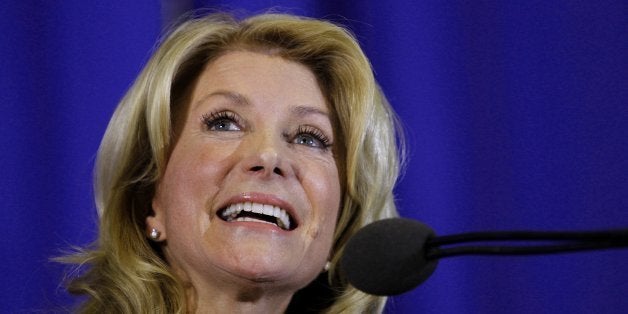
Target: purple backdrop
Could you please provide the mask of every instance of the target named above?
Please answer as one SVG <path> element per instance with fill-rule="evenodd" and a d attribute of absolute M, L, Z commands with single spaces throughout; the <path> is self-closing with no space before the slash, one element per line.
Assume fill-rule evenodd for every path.
<path fill-rule="evenodd" d="M 625 1 L 381 1 L 182 1 L 162 6 L 156 1 L 110 1 L 94 3 L 71 1 L 6 1 L 0 4 L 0 101 L 4 114 L 0 125 L 3 173 L 1 177 L 2 279 L 0 286 L 0 312 L 57 312 L 72 302 L 59 285 L 63 268 L 48 260 L 64 249 L 94 240 L 96 215 L 92 199 L 91 174 L 97 146 L 116 104 L 148 58 L 162 28 L 182 10 L 192 7 L 226 8 L 244 15 L 279 6 L 280 11 L 331 19 L 352 28 L 372 61 L 379 82 L 403 121 L 410 146 L 410 160 L 397 190 L 399 209 L 404 216 L 422 220 L 443 235 L 468 231 L 510 229 L 573 230 L 628 227 L 628 6 Z M 413 291 L 391 299 L 387 313 L 625 313 L 628 307 L 628 249 L 541 257 L 505 258 L 469 257 L 442 261 L 432 278 Z"/>

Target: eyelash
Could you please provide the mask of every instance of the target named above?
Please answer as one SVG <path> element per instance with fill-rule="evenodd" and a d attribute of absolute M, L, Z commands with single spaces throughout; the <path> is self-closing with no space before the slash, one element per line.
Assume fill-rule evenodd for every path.
<path fill-rule="evenodd" d="M 312 137 L 321 143 L 321 147 L 320 148 L 324 150 L 328 149 L 331 145 L 331 141 L 329 137 L 324 134 L 323 132 L 316 128 L 311 126 L 302 126 L 304 125 L 298 127 L 296 131 L 290 138 L 293 142 L 299 135 L 308 135 Z"/>
<path fill-rule="evenodd" d="M 300 125 L 293 134 L 284 134 L 284 137 L 290 142 L 294 143 L 297 137 L 301 135 L 306 135 L 310 136 L 321 144 L 320 149 L 325 150 L 332 146 L 330 138 L 317 128 L 306 125 Z M 220 111 L 218 112 L 213 112 L 208 114 L 204 114 L 201 118 L 202 123 L 208 130 L 212 130 L 218 122 L 229 122 L 240 126 L 240 122 L 238 116 L 234 113 L 230 111 Z"/>
<path fill-rule="evenodd" d="M 204 114 L 201 119 L 203 124 L 205 125 L 208 130 L 210 130 L 217 125 L 215 124 L 222 121 L 228 121 L 233 123 L 237 125 L 240 125 L 237 115 L 232 112 L 228 111 L 221 111 L 219 112 L 213 112 L 209 114 Z"/>

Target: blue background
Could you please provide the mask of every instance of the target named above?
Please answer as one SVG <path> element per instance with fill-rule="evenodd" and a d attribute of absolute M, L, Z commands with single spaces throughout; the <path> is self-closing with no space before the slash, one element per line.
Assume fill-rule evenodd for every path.
<path fill-rule="evenodd" d="M 477 230 L 530 229 L 544 230 L 626 228 L 628 224 L 628 4 L 624 1 L 290 1 L 92 1 L 4 1 L 0 6 L 0 103 L 3 111 L 0 126 L 0 209 L 1 251 L 0 312 L 57 312 L 72 302 L 60 285 L 63 267 L 48 260 L 73 245 L 85 245 L 95 238 L 96 213 L 92 198 L 91 179 L 95 153 L 112 111 L 150 55 L 164 27 L 184 9 L 207 7 L 226 9 L 245 15 L 277 6 L 280 11 L 334 20 L 352 28 L 373 64 L 377 78 L 403 122 L 409 144 L 409 163 L 396 191 L 401 215 L 422 220 L 443 235 Z M 628 309 L 628 250 L 610 251 L 534 257 L 471 257 L 443 260 L 430 280 L 410 292 L 390 299 L 387 313 L 627 313 Z"/>

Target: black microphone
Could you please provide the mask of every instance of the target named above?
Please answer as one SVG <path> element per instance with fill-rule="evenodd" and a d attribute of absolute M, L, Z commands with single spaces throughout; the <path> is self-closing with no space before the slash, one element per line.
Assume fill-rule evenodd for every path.
<path fill-rule="evenodd" d="M 603 231 L 566 232 L 560 231 L 517 231 L 479 232 L 437 237 L 432 229 L 419 221 L 403 218 L 391 218 L 374 222 L 361 229 L 348 241 L 340 264 L 341 270 L 351 284 L 359 290 L 375 295 L 397 295 L 411 290 L 429 278 L 436 268 L 439 258 L 466 255 L 520 255 L 543 254 L 628 247 L 628 229 Z M 528 245 L 530 244 L 492 246 L 486 245 L 444 247 L 464 242 L 518 241 L 533 242 L 539 241 L 544 244 Z"/>

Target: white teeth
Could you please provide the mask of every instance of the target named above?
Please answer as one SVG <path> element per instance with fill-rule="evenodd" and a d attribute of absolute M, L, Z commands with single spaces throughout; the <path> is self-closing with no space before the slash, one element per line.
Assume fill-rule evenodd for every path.
<path fill-rule="evenodd" d="M 262 212 L 264 215 L 273 216 L 274 212 L 273 208 L 275 207 L 271 205 L 263 205 L 263 210 Z"/>
<path fill-rule="evenodd" d="M 289 216 L 285 210 L 273 205 L 245 202 L 247 203 L 241 203 L 233 204 L 223 211 L 221 217 L 227 221 L 250 221 L 271 223 L 269 222 L 249 217 L 237 217 L 242 211 L 251 212 L 275 217 L 277 220 L 277 225 L 281 228 L 286 230 L 290 229 L 290 221 Z"/>
<path fill-rule="evenodd" d="M 257 213 L 263 213 L 263 207 L 264 205 L 256 203 L 252 203 L 252 212 Z"/>
<path fill-rule="evenodd" d="M 273 223 L 269 222 L 252 218 L 248 217 L 239 217 L 234 221 L 256 222 L 260 222 L 263 223 L 271 224 Z"/>

